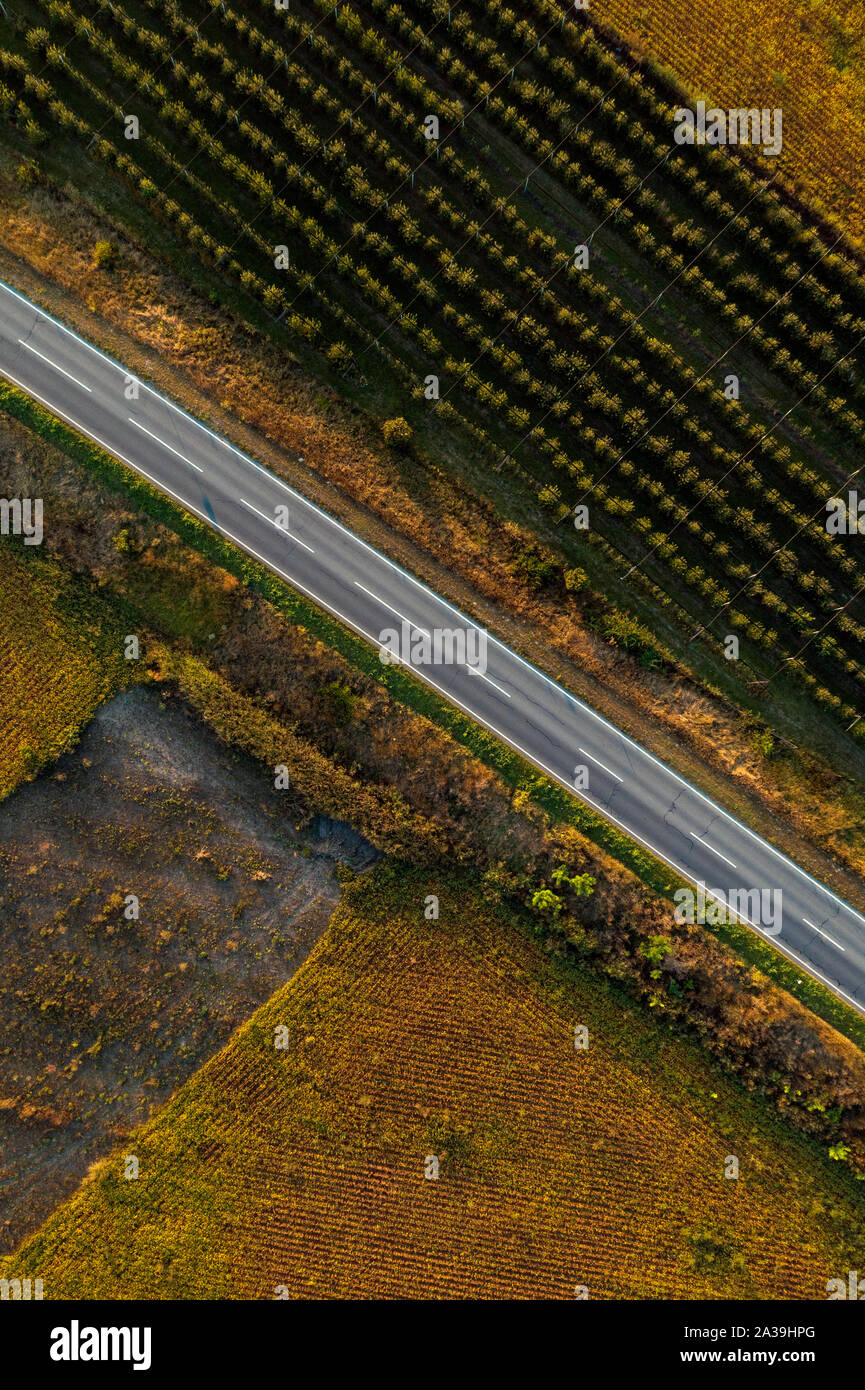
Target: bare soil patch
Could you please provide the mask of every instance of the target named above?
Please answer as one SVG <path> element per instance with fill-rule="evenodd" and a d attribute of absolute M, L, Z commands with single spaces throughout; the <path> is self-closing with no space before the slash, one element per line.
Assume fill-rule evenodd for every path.
<path fill-rule="evenodd" d="M 293 824 L 290 794 L 276 790 L 268 770 L 228 750 L 180 704 L 165 704 L 150 690 L 134 687 L 101 707 L 76 749 L 0 805 L 0 949 L 4 963 L 0 996 L 0 1250 L 12 1250 L 81 1180 L 90 1166 L 162 1103 L 297 969 L 322 934 L 340 896 L 339 863 L 362 869 L 376 857 L 375 850 L 346 826 L 319 819 L 303 830 Z M 130 893 L 139 900 L 139 917 L 127 916 Z"/>

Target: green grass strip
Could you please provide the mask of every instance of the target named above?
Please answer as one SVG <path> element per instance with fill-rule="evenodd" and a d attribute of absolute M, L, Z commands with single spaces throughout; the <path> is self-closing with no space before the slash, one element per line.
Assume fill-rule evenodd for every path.
<path fill-rule="evenodd" d="M 568 823 L 638 877 L 649 888 L 668 899 L 686 882 L 658 859 L 591 810 L 494 735 L 445 700 L 403 667 L 382 664 L 374 646 L 316 605 L 267 568 L 155 488 L 127 466 L 74 430 L 17 388 L 0 379 L 0 408 L 96 475 L 109 488 L 126 496 L 132 503 L 267 600 L 290 621 L 327 645 L 366 675 L 382 684 L 394 698 L 439 726 L 496 773 L 511 789 L 522 789 L 556 821 Z M 707 928 L 746 961 L 865 1051 L 865 1018 L 745 926 L 732 925 Z"/>

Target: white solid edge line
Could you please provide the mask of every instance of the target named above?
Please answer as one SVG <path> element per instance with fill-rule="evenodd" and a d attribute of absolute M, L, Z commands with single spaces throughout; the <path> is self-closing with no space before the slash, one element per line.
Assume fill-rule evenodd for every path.
<path fill-rule="evenodd" d="M 92 388 L 81 381 L 64 368 L 53 361 L 47 356 L 20 337 L 17 342 L 27 350 L 57 371 L 62 374 L 79 387 L 89 393 L 92 393 Z"/>
<path fill-rule="evenodd" d="M 294 541 L 313 554 L 315 553 L 314 549 L 296 535 L 280 525 L 274 518 L 269 516 L 243 498 L 238 498 L 241 503 L 271 525 L 278 531 L 288 539 Z"/>
<path fill-rule="evenodd" d="M 609 775 L 619 782 L 623 782 L 623 778 L 614 772 L 596 757 L 583 748 L 579 746 L 577 751 L 599 766 Z"/>
<path fill-rule="evenodd" d="M 808 919 L 803 917 L 802 919 L 805 924 L 811 928 L 835 947 L 842 952 L 846 952 L 846 947 L 843 946 L 819 927 Z"/>
<path fill-rule="evenodd" d="M 381 645 L 360 626 L 244 542 L 184 499 L 169 487 L 62 411 L 48 402 L 5 370 L 0 368 L 0 373 L 40 401 L 53 413 L 65 419 L 83 434 L 126 464 L 158 488 L 173 497 L 184 510 L 191 512 L 223 534 L 292 586 L 298 589 L 376 647 Z M 541 770 L 545 772 L 568 791 L 589 804 L 605 819 L 613 822 L 688 882 L 699 888 L 701 881 L 660 851 L 587 795 L 578 793 L 566 780 L 501 732 L 418 669 L 407 667 L 414 674 Z M 769 936 L 774 946 L 848 1002 L 861 1014 L 865 1016 L 865 1004 L 859 1002 L 805 959 L 742 914 L 734 913 L 738 920 Z"/>
<path fill-rule="evenodd" d="M 733 869 L 738 869 L 735 863 L 696 833 L 692 831 L 688 831 L 689 836 L 702 844 L 711 852 L 715 854 L 725 862 Z"/>
<path fill-rule="evenodd" d="M 768 841 L 724 809 L 696 787 L 617 727 L 492 634 L 487 636 L 507 654 L 536 675 L 556 692 L 584 710 L 627 744 L 701 799 L 715 812 L 734 824 L 760 846 L 766 849 L 817 889 L 865 924 L 865 916 L 841 898 Z M 145 382 L 140 382 L 147 392 L 232 451 L 240 458 L 264 474 L 399 574 L 466 622 L 472 621 L 452 604 L 347 528 L 335 518 L 286 483 L 264 465 L 252 458 Z M 127 369 L 6 283 L 0 279 L 0 286 L 31 310 L 39 314 L 126 376 L 134 376 Z"/>
<path fill-rule="evenodd" d="M 158 444 L 173 454 L 182 461 L 200 473 L 204 472 L 203 468 L 191 460 L 139 422 L 132 417 L 128 417 L 129 423 L 133 424 L 152 439 Z"/>

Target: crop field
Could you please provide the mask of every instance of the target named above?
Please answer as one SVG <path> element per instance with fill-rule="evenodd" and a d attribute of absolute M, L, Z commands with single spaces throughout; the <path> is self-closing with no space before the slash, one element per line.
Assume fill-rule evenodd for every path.
<path fill-rule="evenodd" d="M 71 582 L 63 585 L 60 571 L 23 560 L 13 551 L 13 542 L 0 542 L 0 706 L 3 712 L 0 742 L 0 798 L 5 797 L 20 781 L 68 749 L 100 703 L 125 681 L 121 631 L 113 626 L 111 611 L 100 607 L 99 621 Z"/>
<path fill-rule="evenodd" d="M 592 1297 L 821 1297 L 827 1277 L 856 1266 L 865 1232 L 853 1182 L 813 1144 L 791 1134 L 764 1104 L 600 980 L 546 954 L 512 918 L 484 903 L 466 875 L 435 876 L 387 863 L 353 884 L 306 966 L 123 1149 L 139 1158 L 139 1179 L 126 1181 L 120 1152 L 94 1169 L 84 1186 L 2 1270 L 43 1277 L 46 1297 L 94 1297 L 565 1296 L 584 1285 Z M 431 891 L 439 898 L 439 920 L 425 920 L 424 905 Z M 728 1155 L 739 1158 L 739 1179 L 724 1178 Z M 588 1048 L 575 1048 L 576 1024 L 588 1028 Z"/>
<path fill-rule="evenodd" d="M 851 0 L 722 1 L 716 12 L 642 0 L 592 0 L 590 15 L 555 0 L 86 0 L 2 0 L 0 21 L 0 277 L 129 374 L 165 394 L 409 572 L 367 589 L 316 534 L 325 589 L 266 567 L 270 548 L 245 551 L 209 500 L 269 516 L 240 495 L 252 469 L 198 463 L 176 418 L 178 450 L 111 399 L 112 372 L 74 374 L 15 330 L 4 371 L 25 347 L 93 397 L 92 433 L 0 376 L 0 958 L 0 1283 L 36 1278 L 47 1300 L 519 1299 L 816 1301 L 865 1267 L 865 1063 L 853 910 L 864 907 L 865 599 L 857 489 L 865 496 L 864 20 Z M 412 675 L 313 596 L 352 583 L 414 630 L 412 576 L 565 686 L 607 722 L 597 749 L 583 713 L 514 676 L 509 722 Z M 696 877 L 704 848 L 748 886 L 770 861 L 757 831 L 794 862 L 783 867 L 788 956 L 740 919 L 704 924 L 673 914 L 674 862 Z M 784 149 L 777 154 L 677 142 L 675 108 L 695 101 L 784 110 Z M 106 452 L 126 420 L 202 477 L 199 495 Z M 579 751 L 616 783 L 603 802 L 558 776 L 558 707 Z M 6 537 L 12 499 L 28 491 L 47 498 L 44 546 Z M 843 972 L 793 950 L 807 927 Z M 686 780 L 649 773 L 636 742 Z"/>
<path fill-rule="evenodd" d="M 865 239 L 865 180 L 863 176 L 865 97 L 862 68 L 865 51 L 865 12 L 857 0 L 841 0 L 825 6 L 812 0 L 766 0 L 759 4 L 722 0 L 710 7 L 683 7 L 670 0 L 635 5 L 628 0 L 593 0 L 593 15 L 624 38 L 637 53 L 652 58 L 676 75 L 690 92 L 697 92 L 723 106 L 739 106 L 747 92 L 747 106 L 783 108 L 785 148 L 780 158 L 785 174 L 813 205 L 846 226 L 858 241 Z"/>
<path fill-rule="evenodd" d="M 662 606 L 666 617 L 719 652 L 735 634 L 746 682 L 796 677 L 828 712 L 850 726 L 865 709 L 865 625 L 861 619 L 859 566 L 848 537 L 827 534 L 825 502 L 858 476 L 865 396 L 861 370 L 865 287 L 841 250 L 801 224 L 769 186 L 773 165 L 751 173 L 721 151 L 673 144 L 672 111 L 656 91 L 545 0 L 532 0 L 521 15 L 487 0 L 366 0 L 357 6 L 310 0 L 277 14 L 267 2 L 240 9 L 181 0 L 99 5 L 89 18 L 59 0 L 21 0 L 0 30 L 0 108 L 31 155 L 72 164 L 85 149 L 188 245 L 279 320 L 287 345 L 310 350 L 356 394 L 385 382 L 395 416 L 406 416 L 423 444 L 442 431 L 456 431 L 466 462 L 559 522 L 563 563 L 576 576 L 587 546 Z M 655 657 L 645 633 L 629 622 L 613 624 L 608 640 Z M 578 504 L 589 507 L 590 529 L 576 532 L 569 519 Z M 728 374 L 741 376 L 741 400 L 724 395 Z M 556 581 L 536 562 L 538 584 Z"/>

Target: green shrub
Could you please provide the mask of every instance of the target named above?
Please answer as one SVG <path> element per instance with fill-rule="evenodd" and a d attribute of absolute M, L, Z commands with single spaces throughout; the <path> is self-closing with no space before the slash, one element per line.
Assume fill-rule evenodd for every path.
<path fill-rule="evenodd" d="M 27 119 L 23 127 L 25 135 L 29 142 L 35 146 L 40 147 L 44 145 L 47 141 L 47 133 L 32 117 Z"/>
<path fill-rule="evenodd" d="M 413 437 L 413 430 L 409 423 L 401 416 L 382 422 L 381 428 L 382 434 L 387 444 L 398 448 L 404 448 L 410 443 Z"/>
<path fill-rule="evenodd" d="M 527 580 L 532 587 L 539 589 L 546 587 L 556 582 L 561 577 L 561 570 L 555 559 L 545 556 L 537 547 L 529 546 L 518 558 L 514 565 L 515 572 Z"/>
<path fill-rule="evenodd" d="M 347 684 L 337 681 L 333 681 L 323 688 L 322 695 L 329 712 L 335 724 L 342 727 L 351 722 L 359 698 Z"/>
<path fill-rule="evenodd" d="M 565 571 L 564 576 L 565 588 L 570 592 L 579 592 L 586 588 L 588 584 L 588 575 L 582 568 L 572 568 Z"/>
<path fill-rule="evenodd" d="M 671 940 L 661 935 L 653 935 L 639 945 L 638 951 L 651 965 L 660 965 L 667 958 L 672 948 Z"/>
<path fill-rule="evenodd" d="M 115 244 L 107 240 L 100 240 L 95 243 L 92 255 L 94 265 L 101 269 L 110 270 L 114 268 L 117 262 L 118 252 Z"/>
<path fill-rule="evenodd" d="M 17 167 L 15 173 L 16 180 L 26 189 L 32 189 L 42 182 L 42 174 L 38 162 L 31 157 L 22 161 Z"/>
<path fill-rule="evenodd" d="M 653 636 L 649 630 L 629 615 L 617 609 L 612 609 L 601 617 L 595 625 L 598 631 L 609 644 L 653 660 L 661 660 L 660 655 L 655 648 Z"/>

